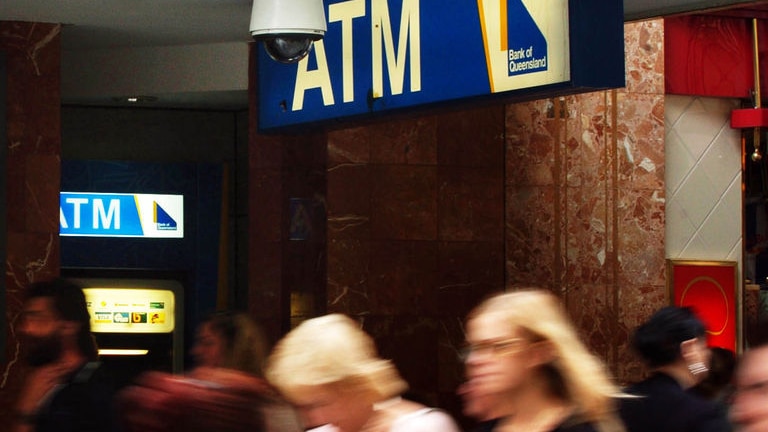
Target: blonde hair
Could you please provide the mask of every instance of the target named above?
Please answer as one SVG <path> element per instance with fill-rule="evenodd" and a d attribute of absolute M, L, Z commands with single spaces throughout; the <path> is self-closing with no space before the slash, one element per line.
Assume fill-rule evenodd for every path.
<path fill-rule="evenodd" d="M 373 339 L 361 329 L 359 324 L 348 316 L 337 314 L 331 314 L 304 321 L 277 343 L 267 362 L 265 376 L 286 398 L 293 399 L 308 387 L 319 386 L 332 386 L 339 390 L 362 390 L 370 393 L 375 401 L 380 401 L 399 395 L 407 389 L 407 385 L 399 375 L 394 365 L 389 361 L 379 358 Z"/>
<path fill-rule="evenodd" d="M 613 384 L 602 361 L 590 353 L 579 337 L 556 296 L 548 291 L 530 288 L 525 288 L 517 291 L 500 294 L 489 298 L 473 309 L 468 317 L 469 321 L 481 315 L 498 314 L 508 326 L 510 331 L 517 328 L 530 335 L 533 341 L 547 341 L 551 346 L 554 358 L 552 362 L 544 366 L 547 370 L 551 392 L 562 397 L 577 407 L 576 417 L 594 423 L 602 430 L 623 430 L 615 414 L 616 410 L 614 397 L 620 394 L 618 387 Z"/>

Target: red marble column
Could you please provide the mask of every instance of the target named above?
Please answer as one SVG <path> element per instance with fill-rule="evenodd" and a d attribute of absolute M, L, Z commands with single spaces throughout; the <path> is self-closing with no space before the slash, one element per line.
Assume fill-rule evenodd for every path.
<path fill-rule="evenodd" d="M 0 383 L 0 424 L 11 425 L 10 411 L 21 383 L 18 341 L 13 328 L 17 320 L 21 304 L 20 293 L 29 282 L 58 275 L 60 263 L 59 256 L 58 217 L 61 141 L 60 88 L 60 64 L 61 60 L 60 25 L 18 22 L 0 22 L 0 48 L 7 56 L 9 77 L 7 114 L 8 136 L 7 163 L 4 171 L 7 182 L 7 225 L 7 261 L 5 265 L 5 279 L 7 310 L 5 317 L 9 326 L 2 379 Z"/>
<path fill-rule="evenodd" d="M 626 88 L 509 106 L 507 112 L 507 209 L 506 224 L 507 276 L 509 286 L 536 286 L 557 291 L 590 347 L 608 363 L 621 381 L 636 379 L 642 372 L 640 364 L 627 347 L 630 332 L 653 311 L 667 303 L 664 275 L 664 89 L 663 20 L 625 24 Z"/>

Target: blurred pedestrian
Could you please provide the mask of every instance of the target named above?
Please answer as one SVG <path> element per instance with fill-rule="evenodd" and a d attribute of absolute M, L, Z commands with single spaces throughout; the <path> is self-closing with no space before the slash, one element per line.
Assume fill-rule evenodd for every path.
<path fill-rule="evenodd" d="M 363 331 L 358 323 L 349 317 L 339 314 L 332 314 L 304 321 L 277 343 L 268 361 L 265 374 L 270 383 L 276 386 L 287 399 L 297 407 L 307 428 L 318 427 L 322 430 L 345 432 L 418 432 L 423 431 L 458 432 L 458 427 L 450 416 L 442 411 L 402 398 L 402 393 L 407 389 L 407 385 L 391 362 L 378 357 L 373 339 Z"/>
<path fill-rule="evenodd" d="M 707 376 L 710 354 L 707 344 L 705 324 L 688 308 L 669 306 L 659 310 L 635 330 L 632 341 L 633 347 L 650 369 L 651 375 L 646 379 L 627 388 L 625 392 L 638 397 L 629 399 L 622 399 L 621 415 L 629 432 L 679 432 L 683 431 L 698 432 L 722 432 L 731 430 L 727 417 L 715 402 L 704 399 L 688 390 L 703 380 Z"/>
<path fill-rule="evenodd" d="M 160 372 L 149 372 L 140 376 L 135 384 L 122 391 L 119 398 L 121 418 L 126 426 L 126 432 L 210 432 L 298 432 L 302 431 L 297 413 L 263 378 L 262 368 L 268 351 L 268 343 L 259 325 L 244 313 L 219 312 L 208 317 L 198 325 L 195 343 L 191 351 L 195 360 L 195 367 L 183 377 Z"/>
<path fill-rule="evenodd" d="M 735 375 L 735 386 L 730 415 L 733 422 L 739 432 L 763 432 L 768 431 L 768 345 L 762 345 L 747 350 L 740 360 Z"/>
<path fill-rule="evenodd" d="M 259 377 L 263 376 L 263 365 L 268 354 L 268 341 L 260 326 L 249 316 L 241 312 L 217 312 L 209 316 L 198 325 L 194 344 L 191 351 L 195 361 L 195 366 L 220 367 L 242 371 Z"/>
<path fill-rule="evenodd" d="M 524 289 L 491 297 L 479 305 L 469 314 L 466 326 L 466 344 L 464 355 L 467 382 L 464 386 L 465 413 L 483 422 L 477 430 L 481 431 L 592 432 L 624 431 L 616 414 L 614 398 L 619 392 L 610 379 L 603 363 L 590 353 L 581 341 L 555 295 L 548 291 L 533 289 Z"/>
<path fill-rule="evenodd" d="M 15 432 L 89 432 L 113 430 L 113 383 L 99 361 L 97 347 L 90 328 L 90 319 L 83 290 L 73 282 L 63 279 L 55 279 L 31 284 L 24 293 L 25 299 L 19 327 L 26 363 L 32 368 L 27 375 L 16 404 L 16 419 Z"/>

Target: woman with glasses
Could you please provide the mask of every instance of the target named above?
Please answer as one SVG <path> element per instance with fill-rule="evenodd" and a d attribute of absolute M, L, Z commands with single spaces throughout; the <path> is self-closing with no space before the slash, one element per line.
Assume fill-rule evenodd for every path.
<path fill-rule="evenodd" d="M 478 430 L 485 431 L 567 432 L 622 431 L 623 427 L 616 414 L 613 397 L 619 392 L 609 378 L 603 364 L 591 354 L 580 340 L 562 308 L 557 297 L 548 291 L 527 289 L 494 296 L 477 306 L 469 315 L 466 327 L 466 346 L 463 352 L 467 381 L 462 388 L 466 414 L 483 421 Z"/>

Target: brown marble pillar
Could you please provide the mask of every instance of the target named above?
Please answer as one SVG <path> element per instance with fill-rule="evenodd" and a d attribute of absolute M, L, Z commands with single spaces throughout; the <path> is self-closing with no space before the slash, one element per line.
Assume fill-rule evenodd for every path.
<path fill-rule="evenodd" d="M 60 263 L 59 257 L 58 216 L 61 144 L 60 79 L 61 48 L 60 43 L 61 25 L 19 22 L 0 22 L 0 50 L 6 54 L 8 67 L 7 116 L 7 163 L 3 170 L 7 183 L 7 204 L 5 209 L 7 217 L 7 261 L 5 265 L 5 282 L 7 311 L 4 317 L 9 325 L 2 379 L 0 383 L 0 424 L 11 425 L 10 412 L 21 384 L 22 362 L 18 361 L 19 343 L 13 330 L 21 305 L 20 294 L 27 283 L 58 275 Z"/>

